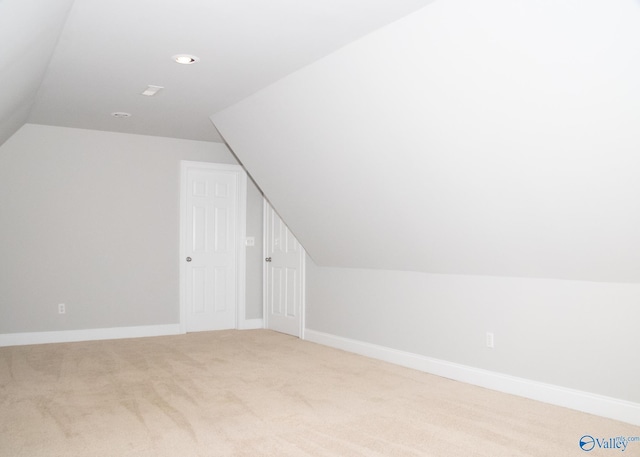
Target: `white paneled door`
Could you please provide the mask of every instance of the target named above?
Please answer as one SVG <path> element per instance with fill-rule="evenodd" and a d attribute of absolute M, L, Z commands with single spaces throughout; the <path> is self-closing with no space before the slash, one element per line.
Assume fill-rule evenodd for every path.
<path fill-rule="evenodd" d="M 182 265 L 181 274 L 182 289 L 181 318 L 185 332 L 229 329 L 237 327 L 237 315 L 240 286 L 240 279 L 238 274 L 239 248 L 244 232 L 240 216 L 240 204 L 243 197 L 242 185 L 246 185 L 245 174 L 239 166 L 183 162 L 182 173 Z"/>
<path fill-rule="evenodd" d="M 304 326 L 304 271 L 305 251 L 272 207 L 265 200 L 264 209 L 265 233 L 265 327 L 270 329 L 302 338 Z"/>

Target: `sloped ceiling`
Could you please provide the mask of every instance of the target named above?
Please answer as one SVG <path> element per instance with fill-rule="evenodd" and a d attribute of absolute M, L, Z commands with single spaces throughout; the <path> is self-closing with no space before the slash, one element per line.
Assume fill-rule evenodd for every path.
<path fill-rule="evenodd" d="M 427 0 L 164 0 L 75 0 L 74 4 L 28 119 L 31 123 L 209 141 L 222 141 L 211 124 L 209 116 L 348 43 L 431 2 Z M 198 56 L 201 62 L 188 66 L 176 65 L 171 56 L 184 53 Z M 140 96 L 148 85 L 163 86 L 163 90 L 154 97 Z M 15 22 L 17 27 L 28 26 L 32 18 L 17 18 L 9 15 L 6 20 Z M 26 0 L 35 4 L 68 4 L 68 0 Z M 109 114 L 120 111 L 132 114 L 129 119 L 113 118 Z M 23 34 L 22 41 L 31 40 L 31 34 Z"/>
<path fill-rule="evenodd" d="M 640 50 L 640 4 L 633 0 L 482 0 L 441 0 L 357 41 L 212 116 L 215 125 L 317 263 L 326 266 L 375 268 L 461 274 L 537 277 L 595 281 L 640 282 Z"/>
<path fill-rule="evenodd" d="M 49 62 L 73 1 L 67 0 L 44 1 L 40 0 L 0 0 L 0 146 L 22 126 L 28 117 Z"/>

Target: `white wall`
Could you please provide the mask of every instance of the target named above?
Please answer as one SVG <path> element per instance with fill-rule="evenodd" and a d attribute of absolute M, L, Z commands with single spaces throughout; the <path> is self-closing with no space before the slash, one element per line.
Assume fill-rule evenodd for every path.
<path fill-rule="evenodd" d="M 620 284 L 538 279 L 426 274 L 428 273 L 319 267 L 309 262 L 307 269 L 307 298 L 306 325 L 309 329 L 420 355 L 535 381 L 624 400 L 640 404 L 640 365 L 637 360 L 637 352 L 640 347 L 640 284 Z M 488 349 L 484 343 L 487 330 L 495 334 L 495 349 Z"/>
<path fill-rule="evenodd" d="M 173 324 L 179 322 L 179 196 L 180 160 L 226 163 L 237 163 L 224 144 L 26 124 L 0 148 L 0 333 L 16 333 Z M 261 316 L 261 278 L 249 277 L 247 287 L 247 316 Z M 261 237 L 261 201 L 248 205 L 248 236 Z M 261 268 L 261 258 L 247 250 L 248 268 Z M 57 303 L 66 303 L 67 312 L 64 316 L 57 313 Z M 251 183 L 249 193 L 255 201 L 257 190 Z"/>
<path fill-rule="evenodd" d="M 252 180 L 248 178 L 247 193 L 247 227 L 246 236 L 254 238 L 255 246 L 246 246 L 246 280 L 247 284 L 246 293 L 246 305 L 245 312 L 246 314 L 245 319 L 263 319 L 263 287 L 262 289 L 264 259 L 263 252 L 263 196 L 261 192 Z"/>

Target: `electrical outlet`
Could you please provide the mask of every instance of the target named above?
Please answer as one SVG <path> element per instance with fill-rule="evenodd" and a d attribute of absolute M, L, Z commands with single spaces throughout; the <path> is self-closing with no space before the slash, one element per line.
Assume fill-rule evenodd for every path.
<path fill-rule="evenodd" d="M 66 312 L 66 307 L 64 303 L 60 303 L 62 304 L 58 304 L 58 313 L 61 314 L 65 314 Z"/>
<path fill-rule="evenodd" d="M 492 332 L 487 332 L 486 335 L 486 347 L 489 348 L 493 349 L 494 347 L 494 333 Z"/>
<path fill-rule="evenodd" d="M 255 237 L 247 237 L 245 240 L 245 245 L 248 246 L 255 246 Z"/>

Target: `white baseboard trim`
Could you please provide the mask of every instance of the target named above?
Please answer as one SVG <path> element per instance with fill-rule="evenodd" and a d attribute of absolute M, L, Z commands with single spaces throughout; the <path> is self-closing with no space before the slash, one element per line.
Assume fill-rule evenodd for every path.
<path fill-rule="evenodd" d="M 142 326 L 75 330 L 21 333 L 0 334 L 0 347 L 9 346 L 41 344 L 115 339 L 146 337 L 172 335 L 180 334 L 180 324 L 170 324 L 166 325 Z"/>
<path fill-rule="evenodd" d="M 264 323 L 263 319 L 259 318 L 255 319 L 246 319 L 240 322 L 238 328 L 240 330 L 246 330 L 263 329 L 264 327 Z"/>
<path fill-rule="evenodd" d="M 604 396 L 530 380 L 432 358 L 342 337 L 305 328 L 305 340 L 347 351 L 462 382 L 555 405 L 621 421 L 640 426 L 640 404 Z"/>

